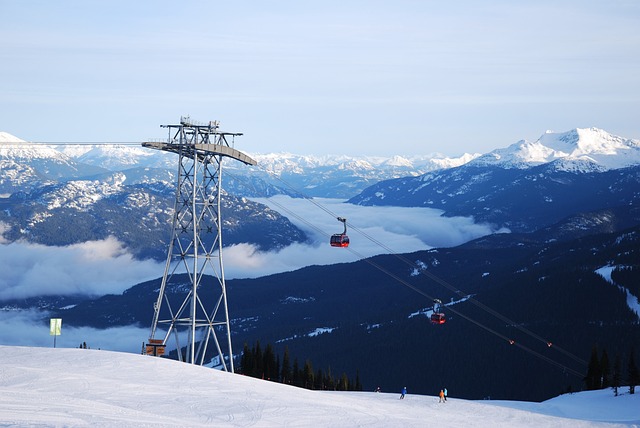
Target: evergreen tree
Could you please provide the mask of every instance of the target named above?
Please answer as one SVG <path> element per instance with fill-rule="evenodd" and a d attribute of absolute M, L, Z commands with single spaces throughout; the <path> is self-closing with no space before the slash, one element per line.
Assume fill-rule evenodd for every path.
<path fill-rule="evenodd" d="M 259 340 L 254 345 L 250 350 L 247 343 L 245 343 L 237 372 L 249 376 L 266 380 L 278 381 L 300 387 L 311 389 L 323 390 L 362 391 L 362 386 L 360 382 L 359 370 L 357 370 L 355 381 L 348 378 L 345 372 L 338 382 L 333 378 L 330 367 L 326 375 L 319 368 L 315 374 L 312 363 L 308 358 L 305 362 L 304 368 L 300 369 L 298 358 L 294 359 L 293 367 L 291 368 L 289 348 L 285 347 L 281 368 L 280 361 L 280 356 L 276 355 L 271 344 L 267 344 L 263 353 Z"/>
<path fill-rule="evenodd" d="M 311 389 L 313 389 L 314 383 L 314 377 L 313 368 L 311 363 L 310 360 L 306 360 L 303 370 L 303 384 L 304 388 Z"/>
<path fill-rule="evenodd" d="M 587 390 L 595 390 L 600 389 L 601 385 L 601 376 L 600 363 L 598 355 L 597 347 L 595 344 L 592 349 L 590 360 L 588 365 L 587 372 L 585 379 L 586 387 Z"/>
<path fill-rule="evenodd" d="M 334 380 L 331 372 L 331 368 L 329 366 L 327 373 L 325 385 L 328 390 L 335 390 L 336 388 L 335 384 L 335 380 Z"/>
<path fill-rule="evenodd" d="M 253 376 L 252 370 L 253 368 L 253 352 L 249 348 L 247 343 L 245 343 L 244 346 L 240 364 L 240 373 L 251 376 Z"/>
<path fill-rule="evenodd" d="M 635 362 L 635 353 L 632 347 L 630 354 L 628 365 L 628 370 L 627 368 L 628 373 L 629 393 L 634 394 L 636 385 L 640 384 L 640 373 Z"/>
<path fill-rule="evenodd" d="M 337 385 L 337 390 L 342 391 L 348 391 L 349 389 L 349 381 L 347 376 L 346 373 L 343 373 L 339 382 L 338 387 Z"/>
<path fill-rule="evenodd" d="M 271 344 L 268 344 L 265 349 L 263 356 L 263 379 L 269 380 L 277 378 L 275 354 L 273 351 L 273 348 Z"/>
<path fill-rule="evenodd" d="M 611 383 L 610 375 L 611 376 L 610 364 L 607 352 L 603 349 L 602 356 L 600 361 L 601 383 L 601 388 L 608 388 Z"/>
<path fill-rule="evenodd" d="M 323 373 L 321 369 L 318 369 L 315 376 L 313 389 L 318 390 L 324 390 L 325 380 Z"/>
<path fill-rule="evenodd" d="M 303 386 L 302 379 L 302 374 L 299 368 L 299 366 L 297 358 L 294 359 L 294 360 L 292 372 L 292 384 L 299 387 Z"/>
<path fill-rule="evenodd" d="M 288 347 L 285 347 L 284 354 L 282 362 L 281 377 L 283 383 L 292 383 L 292 376 L 290 363 L 290 359 Z"/>
<path fill-rule="evenodd" d="M 616 355 L 613 371 L 612 380 L 612 386 L 614 390 L 614 395 L 618 397 L 618 389 L 621 385 L 622 374 L 621 371 L 621 360 L 619 355 Z"/>
<path fill-rule="evenodd" d="M 260 344 L 258 339 L 256 342 L 254 354 L 254 372 L 253 376 L 255 377 L 264 379 L 264 366 L 263 355 Z"/>

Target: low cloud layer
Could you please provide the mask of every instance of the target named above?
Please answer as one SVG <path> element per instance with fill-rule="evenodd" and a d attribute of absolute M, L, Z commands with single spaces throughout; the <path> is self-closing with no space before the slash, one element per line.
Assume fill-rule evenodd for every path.
<path fill-rule="evenodd" d="M 489 225 L 476 224 L 470 217 L 441 217 L 441 211 L 428 208 L 374 207 L 358 206 L 331 199 L 296 199 L 284 196 L 257 200 L 280 212 L 310 236 L 311 243 L 294 244 L 275 252 L 260 252 L 251 244 L 234 245 L 225 249 L 223 258 L 226 278 L 247 278 L 293 270 L 310 265 L 324 265 L 355 261 L 361 258 L 389 252 L 406 253 L 436 247 L 454 246 L 494 232 Z M 138 283 L 161 277 L 164 270 L 164 263 L 136 260 L 118 240 L 112 237 L 104 240 L 94 241 L 62 247 L 55 247 L 19 242 L 0 244 L 0 300 L 49 295 L 93 295 L 118 294 Z M 329 245 L 330 234 L 342 232 L 344 226 L 334 216 L 347 217 L 348 232 L 351 242 L 349 248 L 334 248 Z"/>
<path fill-rule="evenodd" d="M 305 231 L 311 237 L 312 243 L 294 244 L 276 252 L 258 252 L 254 246 L 246 244 L 229 247 L 223 252 L 226 278 L 256 277 L 278 272 L 294 270 L 309 265 L 323 265 L 355 261 L 361 258 L 390 252 L 402 254 L 437 247 L 451 247 L 496 232 L 489 225 L 477 224 L 469 217 L 441 217 L 442 211 L 429 208 L 379 207 L 358 206 L 331 199 L 316 199 L 312 202 L 305 199 L 296 199 L 285 196 L 278 196 L 267 199 L 255 199 L 286 216 L 298 227 Z M 343 224 L 337 220 L 337 216 L 346 218 L 350 243 L 349 248 L 334 248 L 329 245 L 330 234 L 343 232 Z"/>
<path fill-rule="evenodd" d="M 253 245 L 243 244 L 225 248 L 224 255 L 225 274 L 228 279 L 254 277 L 301 268 L 310 265 L 323 265 L 356 261 L 361 258 L 389 252 L 404 253 L 436 247 L 454 246 L 495 231 L 488 226 L 475 224 L 471 218 L 444 218 L 440 211 L 427 208 L 367 207 L 346 204 L 336 200 L 318 199 L 313 201 L 280 196 L 260 201 L 279 211 L 307 233 L 311 239 L 311 243 L 295 244 L 274 252 L 259 252 Z M 119 241 L 113 238 L 63 247 L 51 247 L 23 242 L 0 243 L 0 300 L 48 295 L 68 295 L 77 294 L 92 295 L 117 294 L 140 282 L 161 277 L 164 270 L 164 263 L 136 260 Z M 129 352 L 138 352 L 150 331 L 133 326 L 99 330 L 87 327 L 73 328 L 65 326 L 63 319 L 62 335 L 56 339 L 59 347 L 76 347 L 85 341 L 89 347 Z M 0 323 L 6 328 L 0 329 L 0 344 L 25 346 L 53 346 L 53 337 L 49 336 L 49 326 L 46 312 L 35 310 L 6 310 L 0 310 Z M 347 217 L 351 245 L 347 248 L 334 248 L 329 245 L 330 234 L 342 232 L 344 226 L 334 216 Z"/>
<path fill-rule="evenodd" d="M 140 282 L 162 276 L 163 268 L 162 264 L 150 260 L 144 261 L 135 260 L 115 237 L 99 241 L 93 241 L 62 247 L 55 247 L 19 242 L 0 245 L 0 300 L 23 298 L 46 295 L 72 295 L 76 294 L 91 295 L 117 294 Z"/>
<path fill-rule="evenodd" d="M 89 348 L 136 353 L 141 352 L 143 342 L 148 338 L 150 329 L 131 326 L 111 328 L 102 330 L 86 327 L 75 328 L 66 326 L 63 319 L 61 334 L 55 338 L 56 347 L 67 348 L 78 347 L 85 342 Z M 49 325 L 49 320 L 46 312 L 35 310 L 6 310 L 0 312 L 0 324 L 8 328 L 0 328 L 0 344 L 16 346 L 43 347 L 54 347 L 54 337 L 50 336 Z"/>

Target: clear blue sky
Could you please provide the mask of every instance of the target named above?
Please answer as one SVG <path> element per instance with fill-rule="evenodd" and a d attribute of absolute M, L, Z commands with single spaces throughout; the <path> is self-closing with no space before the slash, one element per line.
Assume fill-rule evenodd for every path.
<path fill-rule="evenodd" d="M 468 152 L 484 152 L 525 139 L 534 140 L 548 129 L 558 131 L 595 126 L 624 137 L 640 139 L 640 2 L 635 0 L 437 1 L 422 0 L 224 1 L 155 1 L 135 0 L 22 1 L 0 0 L 0 130 L 30 141 L 139 141 L 166 136 L 161 124 L 177 123 L 182 114 L 201 121 L 220 120 L 223 130 L 246 134 L 235 142 L 238 149 L 258 153 L 283 151 L 304 154 L 412 155 L 439 152 L 452 156 Z"/>

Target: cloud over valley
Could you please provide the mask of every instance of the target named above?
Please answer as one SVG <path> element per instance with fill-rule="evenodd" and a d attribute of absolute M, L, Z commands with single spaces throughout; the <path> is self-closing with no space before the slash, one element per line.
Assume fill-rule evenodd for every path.
<path fill-rule="evenodd" d="M 476 223 L 469 217 L 441 217 L 441 211 L 428 208 L 381 207 L 358 206 L 331 199 L 298 199 L 285 196 L 257 200 L 286 216 L 309 236 L 309 242 L 294 244 L 273 252 L 260 252 L 251 243 L 225 247 L 223 257 L 227 279 L 255 277 L 297 269 L 310 265 L 326 265 L 348 262 L 384 253 L 407 253 L 435 247 L 451 247 L 494 232 L 490 226 Z M 164 270 L 164 263 L 150 260 L 138 260 L 116 239 L 112 237 L 103 240 L 93 241 L 62 247 L 54 247 L 22 242 L 0 244 L 0 300 L 19 299 L 45 295 L 91 295 L 118 294 L 138 283 L 161 277 Z M 342 232 L 343 226 L 334 216 L 346 217 L 351 244 L 348 248 L 332 248 L 328 242 L 331 234 Z"/>

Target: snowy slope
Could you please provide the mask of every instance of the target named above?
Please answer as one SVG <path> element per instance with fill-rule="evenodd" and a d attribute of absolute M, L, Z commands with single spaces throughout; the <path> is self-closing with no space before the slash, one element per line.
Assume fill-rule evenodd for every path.
<path fill-rule="evenodd" d="M 466 153 L 459 157 L 447 157 L 438 153 L 427 155 L 402 156 L 396 155 L 391 157 L 373 156 L 365 156 L 357 157 L 341 155 L 301 155 L 289 153 L 274 153 L 264 154 L 252 153 L 251 156 L 258 161 L 260 168 L 279 176 L 286 174 L 304 174 L 318 169 L 329 168 L 347 170 L 351 169 L 355 171 L 360 170 L 364 173 L 371 171 L 406 171 L 408 176 L 445 168 L 450 168 L 462 165 L 481 155 Z"/>
<path fill-rule="evenodd" d="M 42 145 L 35 145 L 25 141 L 5 132 L 0 132 L 0 158 L 4 158 L 13 160 L 22 161 L 26 159 L 50 159 L 69 162 L 70 158 L 65 155 L 61 154 L 52 146 Z"/>
<path fill-rule="evenodd" d="M 120 171 L 135 167 L 167 168 L 173 171 L 176 167 L 176 158 L 175 154 L 160 151 L 150 150 L 139 145 L 135 146 L 130 145 L 114 144 L 115 145 L 67 146 L 61 146 L 59 150 L 69 156 L 75 158 L 79 162 L 100 167 L 105 168 L 111 171 Z"/>
<path fill-rule="evenodd" d="M 292 174 L 305 174 L 316 169 L 328 168 L 366 172 L 392 170 L 405 171 L 407 175 L 418 174 L 439 169 L 459 166 L 479 156 L 479 153 L 473 154 L 466 153 L 459 157 L 447 157 L 438 153 L 426 155 L 413 155 L 409 157 L 397 156 L 388 157 L 376 156 L 312 155 L 303 155 L 288 153 L 249 153 L 257 161 L 261 169 L 279 176 L 285 173 Z M 40 149 L 47 147 L 48 151 L 33 156 L 56 157 L 58 151 L 67 157 L 88 165 L 98 166 L 113 171 L 121 171 L 134 166 L 175 169 L 175 154 L 152 150 L 136 145 L 113 144 L 109 145 L 74 144 L 56 146 L 36 145 L 27 142 L 6 132 L 0 132 L 0 144 L 12 145 L 6 149 L 17 150 L 16 143 Z M 227 165 L 233 170 L 238 166 L 231 163 Z"/>
<path fill-rule="evenodd" d="M 460 157 L 448 158 L 440 154 L 384 157 L 368 156 L 322 155 L 300 155 L 288 153 L 248 154 L 259 162 L 257 167 L 249 168 L 243 164 L 231 161 L 225 162 L 225 168 L 229 174 L 225 182 L 226 190 L 239 196 L 264 197 L 276 194 L 298 194 L 292 189 L 304 190 L 307 196 L 347 198 L 356 195 L 363 189 L 381 180 L 409 176 L 415 176 L 428 172 L 462 165 L 480 154 L 465 154 Z M 143 148 L 138 144 L 79 144 L 75 143 L 51 145 L 29 143 L 5 132 L 0 132 L 0 187 L 0 193 L 12 194 L 47 170 L 52 170 L 58 174 L 45 176 L 56 179 L 85 178 L 94 179 L 113 172 L 124 172 L 129 185 L 167 180 L 167 174 L 173 175 L 178 166 L 176 154 Z M 75 165 L 83 174 L 72 169 L 66 176 L 63 169 L 34 165 L 39 158 L 50 163 L 62 159 Z M 23 177 L 19 183 L 16 177 Z M 27 173 L 22 172 L 27 167 Z"/>
<path fill-rule="evenodd" d="M 430 426 L 463 427 L 606 427 L 640 426 L 640 395 L 614 397 L 610 390 L 562 396 L 542 403 L 471 401 L 449 398 L 448 403 L 438 403 L 437 397 L 412 395 L 409 383 L 409 393 L 404 400 L 399 400 L 399 393 L 347 392 L 323 392 L 306 390 L 163 359 L 138 355 L 95 350 L 12 347 L 0 346 L 0 426 L 150 426 L 159 427 L 236 426 L 279 427 L 283 426 L 316 427 L 419 427 Z"/>
<path fill-rule="evenodd" d="M 38 187 L 62 177 L 71 178 L 104 172 L 105 170 L 97 166 L 85 165 L 60 152 L 53 146 L 29 143 L 4 132 L 0 132 L 0 196 L 9 195 L 18 190 L 26 190 L 34 187 Z"/>
<path fill-rule="evenodd" d="M 25 141 L 18 138 L 9 133 L 0 131 L 0 144 L 5 144 L 10 143 L 8 144 L 15 143 L 25 143 Z"/>
<path fill-rule="evenodd" d="M 499 166 L 503 168 L 518 168 L 522 169 L 551 162 L 559 162 L 563 169 L 576 170 L 576 165 L 580 168 L 591 170 L 606 170 L 617 169 L 640 164 L 640 141 L 614 136 L 600 129 L 595 128 L 581 129 L 577 128 L 567 132 L 559 133 L 548 131 L 537 140 L 533 142 L 522 140 L 505 148 L 495 150 L 477 158 L 468 164 L 475 166 Z"/>

